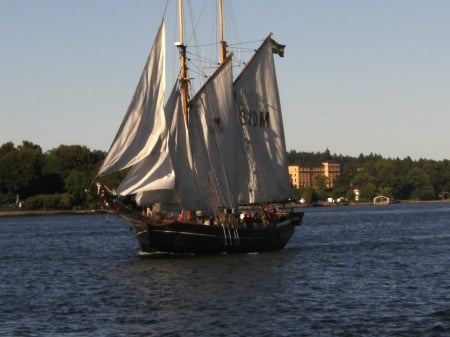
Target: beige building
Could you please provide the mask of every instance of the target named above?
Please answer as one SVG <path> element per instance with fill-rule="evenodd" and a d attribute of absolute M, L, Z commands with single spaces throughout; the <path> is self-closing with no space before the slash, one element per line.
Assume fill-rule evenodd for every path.
<path fill-rule="evenodd" d="M 324 162 L 321 166 L 305 166 L 298 164 L 292 164 L 288 166 L 290 176 L 292 185 L 296 188 L 305 187 L 317 187 L 317 177 L 321 176 L 326 178 L 326 183 L 328 188 L 333 188 L 335 179 L 339 176 L 340 172 L 340 164 L 328 162 Z"/>

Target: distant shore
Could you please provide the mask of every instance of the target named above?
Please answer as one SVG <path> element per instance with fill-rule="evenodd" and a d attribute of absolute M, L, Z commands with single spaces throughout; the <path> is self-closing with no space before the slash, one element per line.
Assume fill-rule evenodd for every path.
<path fill-rule="evenodd" d="M 60 215 L 85 215 L 103 213 L 106 211 L 102 210 L 94 210 L 90 209 L 78 210 L 38 210 L 16 209 L 12 209 L 8 210 L 4 209 L 0 211 L 0 217 L 7 217 L 30 216 L 37 216 Z M 354 203 L 344 204 L 346 205 L 324 203 L 319 205 L 291 204 L 285 206 L 288 208 L 303 208 L 318 207 L 355 206 L 367 206 L 374 204 L 369 202 Z M 443 200 L 422 201 L 408 200 L 404 200 L 398 201 L 395 203 L 450 203 L 450 199 Z"/>
<path fill-rule="evenodd" d="M 6 217 L 29 216 L 37 216 L 58 215 L 82 215 L 100 213 L 103 211 L 95 210 L 0 210 L 0 217 Z"/>

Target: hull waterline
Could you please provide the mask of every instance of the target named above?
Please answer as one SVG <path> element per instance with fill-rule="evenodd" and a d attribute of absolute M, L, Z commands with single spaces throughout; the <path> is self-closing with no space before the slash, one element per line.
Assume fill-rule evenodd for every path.
<path fill-rule="evenodd" d="M 289 241 L 294 233 L 296 227 L 301 221 L 303 213 L 296 213 L 296 215 L 271 225 L 254 224 L 245 228 L 240 224 L 214 225 L 190 224 L 175 221 L 167 224 L 152 224 L 142 220 L 134 221 L 136 235 L 142 251 L 148 253 L 157 252 L 180 253 L 192 253 L 196 254 L 209 253 L 238 253 L 261 252 L 282 249 Z"/>

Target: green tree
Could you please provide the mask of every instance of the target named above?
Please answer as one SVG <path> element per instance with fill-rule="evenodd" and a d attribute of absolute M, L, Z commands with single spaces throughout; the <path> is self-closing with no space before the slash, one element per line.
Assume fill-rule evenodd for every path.
<path fill-rule="evenodd" d="M 318 200 L 319 202 L 319 197 L 315 190 L 311 187 L 304 188 L 301 198 L 304 199 L 306 204 L 312 204 L 317 202 Z"/>
<path fill-rule="evenodd" d="M 392 187 L 395 179 L 394 176 L 394 166 L 392 161 L 384 159 L 381 159 L 375 162 L 376 181 L 377 193 L 381 194 L 386 196 L 393 197 L 392 192 Z"/>
<path fill-rule="evenodd" d="M 72 170 L 77 170 L 90 173 L 95 175 L 95 171 L 99 164 L 100 160 L 98 153 L 90 151 L 87 147 L 78 145 L 60 145 L 59 147 L 49 151 L 46 154 L 46 158 L 45 173 L 57 173 L 64 179 L 69 175 Z"/>
<path fill-rule="evenodd" d="M 406 175 L 409 170 L 413 165 L 412 161 L 410 161 L 408 157 L 407 160 L 401 160 L 397 158 L 397 159 L 393 161 L 394 168 L 393 169 L 393 180 L 391 184 L 391 189 L 393 198 L 401 200 L 402 199 L 408 199 L 411 193 L 411 185 L 407 183 Z"/>
<path fill-rule="evenodd" d="M 361 186 L 360 190 L 360 194 L 361 200 L 370 202 L 376 196 L 377 192 L 377 191 L 376 187 L 374 183 L 369 182 Z"/>
<path fill-rule="evenodd" d="M 92 181 L 93 177 L 89 175 L 82 171 L 72 170 L 66 178 L 65 181 L 66 190 L 72 197 L 72 202 L 76 205 L 85 205 L 87 201 L 87 195 L 85 191 L 89 186 Z"/>
<path fill-rule="evenodd" d="M 417 167 L 413 167 L 408 173 L 406 177 L 407 182 L 412 186 L 411 191 L 410 198 L 418 200 L 430 200 L 435 197 L 433 185 L 431 184 L 431 180 L 428 174 L 421 168 Z"/>
<path fill-rule="evenodd" d="M 327 186 L 327 178 L 324 176 L 317 176 L 315 177 L 316 187 L 316 191 L 318 196 L 320 200 L 325 201 L 326 201 L 329 193 Z"/>
<path fill-rule="evenodd" d="M 69 191 L 78 195 L 88 187 L 95 177 L 98 168 L 104 157 L 104 153 L 99 151 L 91 152 L 86 146 L 72 145 L 60 145 L 59 147 L 50 151 L 46 155 L 46 164 L 44 168 L 44 172 L 47 176 L 54 175 L 59 176 L 63 186 L 55 186 L 56 192 Z M 73 187 L 78 183 L 78 188 Z M 77 196 L 75 200 L 80 200 Z"/>
<path fill-rule="evenodd" d="M 28 141 L 24 141 L 15 149 L 12 143 L 5 143 L 0 149 L 0 183 L 2 187 L 2 191 L 12 194 L 19 194 L 22 196 L 27 196 L 32 194 L 32 185 L 40 178 L 43 162 L 43 154 L 40 146 Z"/>
<path fill-rule="evenodd" d="M 12 142 L 4 143 L 0 148 L 0 185 L 2 194 L 5 193 L 12 193 L 17 189 L 16 184 L 17 186 L 17 181 L 16 177 L 12 176 L 11 171 L 14 167 L 13 166 L 15 162 L 15 158 L 17 157 L 17 150 Z"/>

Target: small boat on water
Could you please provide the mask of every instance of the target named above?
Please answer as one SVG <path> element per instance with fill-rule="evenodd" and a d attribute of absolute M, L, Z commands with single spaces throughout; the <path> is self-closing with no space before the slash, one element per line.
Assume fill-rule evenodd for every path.
<path fill-rule="evenodd" d="M 134 224 L 137 238 L 143 252 L 203 253 L 270 251 L 283 248 L 293 235 L 296 226 L 301 223 L 303 212 L 285 208 L 283 203 L 289 199 L 291 190 L 283 125 L 273 54 L 283 55 L 285 47 L 273 41 L 271 33 L 262 43 L 237 77 L 233 78 L 233 53 L 229 53 L 223 36 L 222 1 L 219 1 L 220 33 L 220 64 L 197 93 L 189 94 L 191 79 L 188 74 L 187 47 L 184 42 L 183 3 L 179 0 L 180 39 L 176 44 L 180 57 L 180 69 L 178 77 L 165 104 L 165 22 L 163 18 L 134 95 L 127 112 L 98 173 L 98 178 L 128 168 L 128 173 L 115 191 L 104 193 L 104 185 L 98 183 L 97 190 L 103 206 Z"/>
<path fill-rule="evenodd" d="M 391 201 L 389 197 L 385 196 L 377 196 L 373 198 L 373 204 L 376 205 L 389 205 Z"/>

